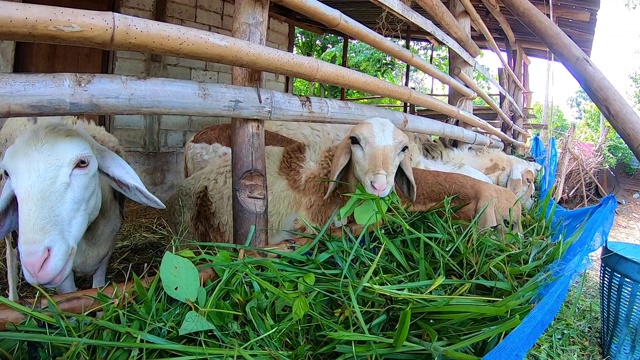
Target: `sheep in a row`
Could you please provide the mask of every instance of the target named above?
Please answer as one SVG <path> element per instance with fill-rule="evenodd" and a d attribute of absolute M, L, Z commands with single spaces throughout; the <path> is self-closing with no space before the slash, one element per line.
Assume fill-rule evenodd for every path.
<path fill-rule="evenodd" d="M 0 199 L 0 236 L 6 238 L 11 233 L 18 234 L 17 245 L 23 274 L 28 283 L 56 289 L 60 294 L 76 291 L 74 276 L 93 275 L 93 287 L 105 286 L 107 268 L 114 246 L 117 233 L 122 223 L 125 197 L 152 207 L 162 209 L 165 205 L 148 191 L 136 173 L 125 160 L 125 154 L 117 140 L 103 128 L 74 117 L 52 118 L 8 118 L 0 132 L 1 167 L 4 182 Z M 10 286 L 9 297 L 16 301 L 18 273 L 14 248 L 7 240 L 7 274 Z"/>
<path fill-rule="evenodd" d="M 337 145 L 354 125 L 340 124 L 266 121 L 265 130 L 299 141 L 306 143 L 314 142 L 329 145 Z M 407 153 L 410 158 L 412 167 L 428 170 L 435 170 L 447 172 L 461 173 L 485 182 L 491 183 L 490 179 L 480 171 L 468 165 L 441 161 L 436 159 L 427 159 L 422 154 L 422 144 L 431 140 L 427 135 L 405 131 L 409 139 L 409 148 Z M 209 145 L 210 132 L 214 128 L 206 128 L 196 133 L 185 145 L 184 156 L 184 174 L 185 178 L 206 166 L 208 158 L 212 155 Z"/>
<path fill-rule="evenodd" d="M 344 206 L 349 198 L 342 194 L 353 192 L 359 182 L 368 193 L 384 197 L 395 187 L 402 200 L 411 203 L 410 211 L 425 211 L 436 207 L 447 197 L 456 195 L 452 204 L 464 206 L 456 213 L 461 220 L 471 221 L 479 212 L 478 227 L 485 228 L 498 226 L 520 230 L 520 206 L 512 191 L 460 174 L 439 172 L 412 168 L 410 158 L 407 154 L 410 145 L 408 136 L 386 119 L 374 118 L 352 127 L 337 145 L 324 145 L 318 141 L 302 142 L 266 130 L 266 173 L 268 190 L 269 240 L 272 244 L 291 237 L 288 231 L 303 232 L 305 228 L 298 215 L 313 226 L 320 226 L 326 223 L 337 208 Z M 184 225 L 197 241 L 232 242 L 231 150 L 230 125 L 212 126 L 208 131 L 209 155 L 206 166 L 190 175 L 179 189 L 167 202 L 167 208 L 174 230 Z"/>

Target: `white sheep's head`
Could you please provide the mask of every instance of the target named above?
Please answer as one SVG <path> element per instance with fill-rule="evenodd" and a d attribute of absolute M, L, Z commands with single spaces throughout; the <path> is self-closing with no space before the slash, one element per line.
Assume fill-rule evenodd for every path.
<path fill-rule="evenodd" d="M 526 210 L 530 209 L 533 205 L 534 201 L 535 183 L 536 174 L 531 168 L 527 168 L 517 165 L 511 168 L 507 182 L 507 188 L 513 192 Z"/>
<path fill-rule="evenodd" d="M 19 231 L 18 249 L 25 278 L 30 284 L 40 284 L 46 287 L 55 287 L 64 281 L 71 273 L 77 247 L 88 227 L 98 215 L 102 202 L 100 179 L 103 175 L 115 190 L 140 203 L 157 208 L 164 208 L 163 203 L 147 190 L 135 172 L 121 157 L 98 143 L 81 128 L 75 128 L 58 122 L 35 125 L 19 136 L 4 154 L 0 167 L 4 174 L 5 182 L 0 198 L 0 238 L 15 230 Z"/>
<path fill-rule="evenodd" d="M 387 196 L 397 184 L 400 191 L 411 201 L 415 201 L 416 189 L 411 163 L 411 157 L 407 154 L 409 146 L 409 138 L 405 133 L 393 125 L 391 121 L 387 119 L 375 117 L 362 122 L 352 127 L 350 132 L 337 147 L 335 151 L 330 174 L 331 183 L 325 197 L 326 199 L 335 189 L 336 183 L 342 176 L 350 162 L 354 177 L 363 185 L 366 192 L 381 197 Z"/>

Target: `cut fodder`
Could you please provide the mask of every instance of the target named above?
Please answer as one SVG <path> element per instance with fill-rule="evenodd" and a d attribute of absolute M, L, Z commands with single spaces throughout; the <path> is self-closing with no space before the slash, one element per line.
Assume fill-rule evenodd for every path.
<path fill-rule="evenodd" d="M 535 208 L 523 220 L 524 234 L 499 234 L 491 230 L 480 231 L 474 226 L 454 219 L 449 200 L 440 210 L 422 213 L 409 213 L 391 198 L 388 213 L 382 215 L 383 226 L 366 225 L 371 229 L 356 237 L 348 233 L 339 238 L 327 233 L 328 224 L 318 229 L 313 241 L 292 252 L 280 252 L 278 258 L 239 258 L 233 244 L 199 244 L 200 250 L 184 250 L 176 254 L 165 252 L 160 269 L 161 282 L 157 277 L 148 287 L 139 283 L 127 296 L 130 301 L 115 301 L 105 296 L 100 297 L 103 304 L 101 317 L 60 313 L 54 309 L 38 310 L 21 309 L 30 316 L 24 323 L 0 334 L 0 349 L 14 359 L 70 357 L 78 359 L 181 358 L 233 358 L 326 359 L 428 358 L 478 359 L 495 347 L 532 309 L 540 289 L 554 278 L 547 267 L 561 257 L 572 238 L 551 243 L 549 226 Z M 196 265 L 200 268 L 213 268 L 218 277 L 200 286 Z M 358 211 L 358 216 L 375 215 L 375 211 Z M 377 203 L 369 209 L 382 210 L 383 205 Z"/>

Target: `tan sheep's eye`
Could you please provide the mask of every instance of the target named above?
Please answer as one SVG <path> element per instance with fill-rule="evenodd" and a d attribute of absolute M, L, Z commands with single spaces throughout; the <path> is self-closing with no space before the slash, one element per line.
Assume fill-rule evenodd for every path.
<path fill-rule="evenodd" d="M 359 141 L 356 137 L 352 136 L 351 135 L 350 140 L 352 145 L 360 145 L 360 142 Z"/>
<path fill-rule="evenodd" d="M 89 161 L 86 159 L 81 159 L 76 163 L 75 168 L 85 168 L 89 166 Z"/>

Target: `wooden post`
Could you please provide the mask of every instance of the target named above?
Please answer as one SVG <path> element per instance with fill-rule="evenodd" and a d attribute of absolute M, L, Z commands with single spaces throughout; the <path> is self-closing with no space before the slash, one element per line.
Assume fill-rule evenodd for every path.
<path fill-rule="evenodd" d="M 265 152 L 264 120 L 232 118 L 232 177 L 233 197 L 232 201 L 233 213 L 233 226 L 234 242 L 238 244 L 244 244 L 249 236 L 252 226 L 256 227 L 250 244 L 254 247 L 264 247 L 267 243 L 268 214 L 267 213 L 268 205 Z M 232 35 L 237 38 L 261 45 L 265 45 L 266 41 L 269 16 L 269 0 L 236 0 L 235 4 L 232 31 Z M 232 84 L 256 88 L 256 95 L 260 100 L 260 87 L 263 87 L 262 72 L 240 67 L 232 67 Z"/>
<path fill-rule="evenodd" d="M 584 52 L 555 24 L 541 12 L 528 0 L 502 0 L 502 2 L 511 12 L 515 16 L 539 38 L 567 68 L 581 85 L 585 91 L 609 121 L 612 126 L 622 138 L 636 157 L 640 158 L 640 117 L 604 75 Z"/>
<path fill-rule="evenodd" d="M 289 24 L 288 38 L 288 42 L 287 51 L 291 53 L 295 52 L 294 51 L 295 41 L 296 36 L 295 31 L 295 26 L 291 24 Z M 292 76 L 286 76 L 285 88 L 285 92 L 288 93 L 293 94 L 294 86 L 293 87 L 294 77 Z"/>
<path fill-rule="evenodd" d="M 519 81 L 521 85 L 523 73 L 523 53 L 522 48 L 517 47 L 515 51 L 516 51 L 515 62 L 515 73 L 517 81 L 513 80 L 514 86 L 514 97 L 516 101 L 516 106 L 521 109 L 524 107 L 523 94 L 523 88 L 517 85 L 518 81 Z M 518 127 L 522 128 L 524 120 L 522 116 L 518 113 L 514 113 L 513 122 Z M 514 130 L 513 135 L 514 139 L 521 141 L 523 137 L 519 132 Z"/>
<path fill-rule="evenodd" d="M 505 72 L 504 68 L 498 68 L 498 73 L 499 83 L 506 89 L 508 89 L 508 83 L 506 79 Z M 503 113 L 507 114 L 509 111 L 510 104 L 506 101 L 506 97 L 502 94 L 500 94 L 500 102 Z M 505 135 L 510 136 L 511 131 L 508 123 L 503 121 L 501 124 L 501 130 Z M 505 142 L 504 144 L 503 151 L 507 154 L 511 154 L 512 150 L 511 146 Z"/>
<path fill-rule="evenodd" d="M 410 77 L 410 73 L 411 69 L 410 64 L 406 63 L 405 75 L 405 79 L 404 86 L 409 87 Z M 405 44 L 405 48 L 410 51 L 410 27 L 408 24 L 406 30 Z M 408 108 L 408 103 L 404 101 L 403 106 L 403 112 L 407 114 Z M 432 76 L 432 80 L 434 79 Z"/>
<path fill-rule="evenodd" d="M 458 26 L 463 29 L 466 35 L 470 37 L 471 31 L 471 20 L 469 15 L 464 8 L 460 0 L 450 0 L 449 5 L 450 12 L 454 16 Z M 452 50 L 449 48 L 449 74 L 454 74 L 456 68 L 460 68 L 460 72 L 468 76 L 469 78 L 473 78 L 473 68 L 465 60 Z M 473 103 L 467 99 L 460 93 L 450 87 L 449 92 L 448 103 L 454 106 L 458 106 L 462 110 L 471 113 L 473 112 Z M 464 127 L 469 129 L 469 125 L 465 124 Z"/>
<path fill-rule="evenodd" d="M 349 36 L 345 35 L 344 34 L 343 41 L 342 64 L 340 64 L 344 67 L 348 67 L 347 60 L 348 62 Z M 341 92 L 340 99 L 345 101 L 346 97 L 346 90 L 348 90 L 344 87 L 341 87 Z"/>

